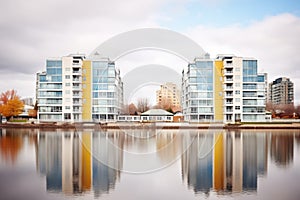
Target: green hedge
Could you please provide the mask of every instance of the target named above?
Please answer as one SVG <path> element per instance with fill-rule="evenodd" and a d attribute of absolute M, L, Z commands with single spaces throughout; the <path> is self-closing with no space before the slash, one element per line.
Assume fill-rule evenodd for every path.
<path fill-rule="evenodd" d="M 27 122 L 27 120 L 25 119 L 14 119 L 10 120 L 10 122 Z"/>

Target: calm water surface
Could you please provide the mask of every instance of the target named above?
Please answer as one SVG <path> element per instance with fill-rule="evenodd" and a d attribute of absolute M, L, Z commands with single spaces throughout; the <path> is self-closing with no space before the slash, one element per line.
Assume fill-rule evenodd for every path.
<path fill-rule="evenodd" d="M 240 130 L 236 131 L 212 130 L 191 131 L 187 130 L 136 130 L 118 131 L 114 130 L 104 131 L 66 131 L 58 130 L 54 131 L 11 129 L 0 129 L 0 199 L 114 199 L 277 199 L 300 199 L 300 130 L 294 130 Z"/>

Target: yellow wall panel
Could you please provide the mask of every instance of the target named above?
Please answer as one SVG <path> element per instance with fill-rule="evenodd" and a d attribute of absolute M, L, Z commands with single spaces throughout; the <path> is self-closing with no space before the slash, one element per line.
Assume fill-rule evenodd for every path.
<path fill-rule="evenodd" d="M 92 106 L 92 90 L 91 92 L 92 84 L 92 78 L 91 65 L 91 61 L 85 60 L 86 61 L 83 61 L 82 71 L 83 69 L 82 78 L 82 86 L 83 102 L 82 113 L 82 117 L 83 121 L 91 121 L 92 119 L 92 114 L 91 112 L 92 108 L 91 104 Z"/>
<path fill-rule="evenodd" d="M 214 109 L 215 107 L 214 112 L 215 120 L 218 121 L 223 121 L 223 82 L 223 61 L 221 60 L 217 60 L 216 62 L 215 60 L 215 64 L 214 83 Z"/>

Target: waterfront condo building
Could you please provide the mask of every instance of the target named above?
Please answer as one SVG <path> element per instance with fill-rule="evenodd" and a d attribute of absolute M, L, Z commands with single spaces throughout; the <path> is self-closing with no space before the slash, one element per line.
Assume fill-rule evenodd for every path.
<path fill-rule="evenodd" d="M 291 82 L 289 78 L 283 77 L 279 78 L 269 84 L 269 92 L 268 101 L 272 103 L 273 104 L 279 105 L 280 104 L 293 104 L 294 102 L 294 91 L 293 82 Z"/>
<path fill-rule="evenodd" d="M 265 121 L 265 111 L 266 95 L 265 97 L 266 86 L 265 82 L 266 78 L 266 74 L 259 74 L 257 71 L 257 60 L 252 58 L 244 58 L 231 55 L 220 55 L 215 59 L 210 59 L 208 53 L 202 58 L 196 58 L 193 63 L 188 64 L 187 68 L 182 71 L 182 99 L 183 113 L 186 121 L 194 122 L 209 121 L 218 121 L 228 123 L 240 121 L 244 122 L 247 121 Z"/>
<path fill-rule="evenodd" d="M 86 59 L 84 55 L 80 54 L 73 54 L 60 58 L 46 59 L 46 72 L 37 73 L 36 96 L 38 103 L 38 119 L 42 121 L 105 121 L 116 120 L 120 112 L 123 102 L 123 84 L 120 77 L 120 72 L 115 68 L 115 64 L 106 58 L 98 58 Z"/>
<path fill-rule="evenodd" d="M 169 82 L 166 83 L 161 85 L 159 90 L 156 91 L 156 101 L 157 105 L 162 105 L 162 106 L 166 105 L 175 110 L 176 110 L 180 111 L 181 103 L 180 99 L 181 101 L 180 91 L 177 86 L 176 84 Z"/>

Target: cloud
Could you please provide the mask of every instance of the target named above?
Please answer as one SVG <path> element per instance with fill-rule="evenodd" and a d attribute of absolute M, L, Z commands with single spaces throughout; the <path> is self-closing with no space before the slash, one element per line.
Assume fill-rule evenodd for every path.
<path fill-rule="evenodd" d="M 0 10 L 0 58 L 1 60 L 0 71 L 7 70 L 28 73 L 33 73 L 44 67 L 45 59 L 52 56 L 62 56 L 77 51 L 88 53 L 106 39 L 118 33 L 140 27 L 157 26 L 154 22 L 155 12 L 164 2 L 147 0 L 143 1 L 136 0 L 126 1 L 121 1 L 113 0 L 108 2 L 104 1 L 88 0 L 84 2 L 77 0 L 71 0 L 61 1 L 57 0 L 37 1 L 31 0 L 27 1 L 19 0 L 11 0 L 13 1 L 2 2 Z"/>
<path fill-rule="evenodd" d="M 212 55 L 227 53 L 245 57 L 254 57 L 259 60 L 259 72 L 267 72 L 269 77 L 269 81 L 272 81 L 276 78 L 283 76 L 290 77 L 294 84 L 297 103 L 300 103 L 300 88 L 298 87 L 300 84 L 300 67 L 299 69 L 300 61 L 299 53 L 300 51 L 300 18 L 290 14 L 286 13 L 280 15 L 267 17 L 261 21 L 256 21 L 247 26 L 242 26 L 238 24 L 225 27 L 215 27 L 199 26 L 186 30 L 186 34 L 200 44 L 204 49 Z"/>
<path fill-rule="evenodd" d="M 19 0 L 1 2 L 0 13 L 0 92 L 10 89 L 15 88 L 21 96 L 35 96 L 35 75 L 37 71 L 45 70 L 45 60 L 50 57 L 59 57 L 78 52 L 88 54 L 101 43 L 107 39 L 119 33 L 133 29 L 144 27 L 153 27 L 158 26 L 155 22 L 156 11 L 166 1 L 155 1 L 149 0 L 141 1 L 137 0 L 125 1 L 111 0 L 113 1 L 89 0 L 83 2 L 78 0 L 68 0 L 64 1 L 56 0 L 29 0 L 27 1 Z"/>

